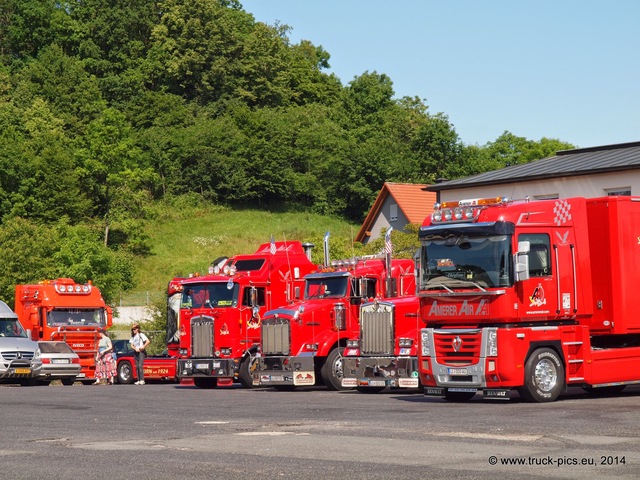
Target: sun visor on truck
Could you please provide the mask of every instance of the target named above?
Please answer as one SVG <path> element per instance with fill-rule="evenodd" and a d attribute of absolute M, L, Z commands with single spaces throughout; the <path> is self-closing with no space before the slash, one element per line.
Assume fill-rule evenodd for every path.
<path fill-rule="evenodd" d="M 458 223 L 443 225 L 437 225 L 421 227 L 419 231 L 419 239 L 436 238 L 445 238 L 451 236 L 465 235 L 472 236 L 512 235 L 515 231 L 515 225 L 511 222 L 498 221 L 494 222 L 466 223 Z"/>

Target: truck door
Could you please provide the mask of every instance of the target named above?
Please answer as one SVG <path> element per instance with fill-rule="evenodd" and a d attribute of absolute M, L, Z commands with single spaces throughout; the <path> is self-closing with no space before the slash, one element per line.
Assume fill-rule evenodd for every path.
<path fill-rule="evenodd" d="M 558 302 L 558 286 L 554 274 L 554 268 L 552 254 L 552 248 L 549 234 L 543 233 L 521 233 L 518 237 L 518 242 L 528 241 L 530 245 L 529 258 L 529 279 L 522 282 L 519 291 L 519 302 L 518 309 L 520 320 L 525 322 L 530 321 L 539 321 L 545 319 L 555 318 Z"/>

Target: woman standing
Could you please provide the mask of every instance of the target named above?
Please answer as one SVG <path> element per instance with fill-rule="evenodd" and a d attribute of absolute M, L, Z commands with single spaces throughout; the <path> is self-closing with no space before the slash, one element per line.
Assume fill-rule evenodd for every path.
<path fill-rule="evenodd" d="M 145 385 L 144 376 L 144 359 L 146 355 L 146 348 L 150 342 L 147 336 L 141 332 L 139 324 L 133 324 L 131 331 L 132 336 L 129 342 L 133 349 L 136 362 L 136 372 L 138 381 L 135 382 L 136 385 Z"/>
<path fill-rule="evenodd" d="M 98 351 L 96 355 L 96 380 L 94 384 L 97 385 L 101 384 L 103 380 L 105 384 L 113 385 L 115 381 L 116 371 L 116 363 L 113 357 L 113 345 L 110 338 L 106 334 L 106 330 L 100 329 L 99 334 Z"/>

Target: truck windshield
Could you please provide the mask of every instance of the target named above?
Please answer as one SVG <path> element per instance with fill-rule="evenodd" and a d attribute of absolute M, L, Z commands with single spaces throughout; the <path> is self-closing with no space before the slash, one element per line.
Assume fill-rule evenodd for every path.
<path fill-rule="evenodd" d="M 93 326 L 106 327 L 106 316 L 104 308 L 57 308 L 47 313 L 47 326 Z"/>
<path fill-rule="evenodd" d="M 346 275 L 339 277 L 327 277 L 308 279 L 306 280 L 305 295 L 305 299 L 330 298 L 344 298 L 347 294 L 347 290 L 349 279 Z"/>
<path fill-rule="evenodd" d="M 425 290 L 441 286 L 454 287 L 471 286 L 475 284 L 484 288 L 510 286 L 512 282 L 511 263 L 511 235 L 472 236 L 460 235 L 451 235 L 444 238 L 437 236 L 423 238 L 421 252 L 421 262 L 420 289 Z"/>
<path fill-rule="evenodd" d="M 219 308 L 236 307 L 238 303 L 239 284 L 232 282 L 218 282 L 216 283 L 211 283 L 193 284 L 185 285 L 183 292 L 181 304 L 181 308 L 198 308 L 202 307 Z"/>
<path fill-rule="evenodd" d="M 12 319 L 0 319 L 0 337 L 27 337 L 26 333 L 22 327 L 18 320 Z"/>

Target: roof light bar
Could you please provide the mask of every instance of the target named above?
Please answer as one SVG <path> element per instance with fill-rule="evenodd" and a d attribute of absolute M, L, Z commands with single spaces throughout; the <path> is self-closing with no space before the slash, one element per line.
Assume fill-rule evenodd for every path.
<path fill-rule="evenodd" d="M 444 202 L 443 203 L 434 205 L 434 211 L 431 217 L 433 223 L 441 223 L 448 222 L 450 223 L 476 221 L 482 209 L 492 206 L 498 206 L 510 203 L 509 199 L 505 197 L 490 197 L 488 198 L 464 199 L 465 200 Z"/>

